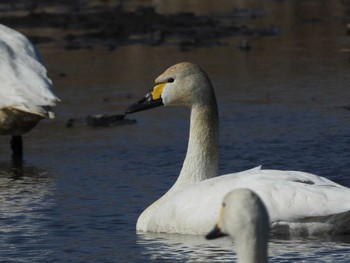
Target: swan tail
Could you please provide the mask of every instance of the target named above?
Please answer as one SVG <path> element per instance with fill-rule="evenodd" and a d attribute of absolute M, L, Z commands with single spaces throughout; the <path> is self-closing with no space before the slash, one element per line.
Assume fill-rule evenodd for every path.
<path fill-rule="evenodd" d="M 271 231 L 273 235 L 306 236 L 329 235 L 350 234 L 350 210 L 345 212 L 344 212 L 326 216 L 312 217 L 305 218 L 297 221 L 291 222 L 281 221 L 277 222 L 273 222 L 271 226 L 272 231 Z"/>

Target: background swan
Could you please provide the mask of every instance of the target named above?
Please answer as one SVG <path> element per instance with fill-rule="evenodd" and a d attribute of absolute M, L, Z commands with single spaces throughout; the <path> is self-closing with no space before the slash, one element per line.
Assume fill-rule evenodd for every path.
<path fill-rule="evenodd" d="M 217 177 L 219 135 L 218 114 L 215 94 L 211 83 L 205 72 L 197 65 L 187 62 L 183 62 L 170 67 L 156 79 L 154 88 L 139 101 L 128 108 L 125 113 L 130 113 L 152 108 L 162 105 L 170 106 L 179 105 L 190 107 L 191 111 L 189 141 L 186 156 L 179 176 L 176 182 L 164 195 L 145 210 L 138 219 L 136 227 L 137 231 L 144 231 L 187 234 L 206 234 L 214 224 L 217 217 L 217 209 L 226 193 L 238 188 L 247 188 L 255 192 L 261 197 L 269 212 L 273 232 L 281 234 L 305 235 L 350 233 L 350 189 L 333 182 L 325 178 L 304 172 L 271 170 L 263 170 L 259 167 L 249 170 Z"/>
<path fill-rule="evenodd" d="M 18 160 L 22 158 L 22 142 L 21 135 L 29 131 L 43 118 L 54 118 L 54 113 L 50 110 L 59 100 L 52 91 L 52 81 L 47 77 L 46 70 L 35 48 L 25 36 L 18 32 L 0 24 L 0 122 L 0 135 L 12 135 L 11 145 L 13 152 L 13 158 Z"/>
<path fill-rule="evenodd" d="M 267 252 L 269 232 L 269 218 L 267 210 L 260 198 L 253 192 L 247 189 L 238 189 L 228 193 L 225 197 L 222 204 L 218 222 L 212 231 L 206 235 L 206 239 L 213 239 L 227 235 L 228 235 L 235 241 L 237 252 L 238 262 L 252 263 L 257 262 L 263 263 L 268 261 L 268 252 Z"/>

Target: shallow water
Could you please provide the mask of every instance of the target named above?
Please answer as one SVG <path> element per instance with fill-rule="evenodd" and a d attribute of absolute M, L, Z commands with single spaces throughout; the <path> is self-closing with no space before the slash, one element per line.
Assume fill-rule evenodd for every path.
<path fill-rule="evenodd" d="M 276 25 L 281 33 L 269 37 L 241 36 L 225 39 L 226 45 L 181 52 L 177 46 L 168 45 L 155 47 L 136 45 L 120 47 L 112 51 L 97 46 L 92 49 L 66 50 L 54 43 L 38 45 L 55 85 L 56 92 L 63 101 L 57 109 L 58 118 L 54 121 L 43 121 L 31 132 L 24 136 L 25 150 L 25 161 L 21 167 L 13 167 L 10 158 L 8 137 L 0 137 L 0 202 L 1 238 L 0 261 L 10 262 L 226 262 L 235 257 L 230 239 L 224 239 L 210 242 L 196 236 L 135 234 L 135 223 L 139 214 L 170 187 L 178 175 L 186 150 L 189 122 L 188 110 L 180 108 L 162 108 L 136 114 L 129 117 L 137 120 L 137 124 L 105 128 L 88 128 L 82 121 L 86 115 L 104 113 L 120 113 L 152 87 L 154 78 L 168 66 L 183 60 L 194 61 L 207 71 L 215 87 L 220 111 L 221 139 L 220 174 L 247 169 L 261 164 L 266 168 L 302 170 L 323 176 L 350 187 L 349 149 L 350 137 L 349 85 L 350 81 L 350 38 L 346 33 L 345 25 L 349 18 L 349 7 L 342 1 L 249 1 L 244 4 L 237 0 L 232 6 L 221 0 L 215 8 L 204 5 L 199 13 L 229 11 L 233 6 L 255 8 L 264 11 L 262 17 L 248 22 L 252 24 Z M 350 238 L 346 237 L 298 239 L 271 239 L 270 244 L 270 261 L 275 262 L 349 262 Z M 252 49 L 247 53 L 236 46 L 244 39 L 251 41 Z M 69 118 L 82 119 L 71 128 L 65 127 Z M 166 13 L 173 10 L 159 4 L 158 9 Z M 181 10 L 193 11 L 192 5 L 184 5 Z"/>

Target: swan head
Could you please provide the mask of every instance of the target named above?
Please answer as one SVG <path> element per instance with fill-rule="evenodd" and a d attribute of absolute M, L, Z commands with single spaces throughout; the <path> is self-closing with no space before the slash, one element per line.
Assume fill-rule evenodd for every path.
<path fill-rule="evenodd" d="M 237 189 L 232 191 L 226 195 L 223 201 L 219 216 L 218 222 L 212 231 L 206 235 L 206 239 L 213 239 L 228 235 L 239 242 L 242 239 L 262 239 L 267 242 L 270 227 L 269 224 L 269 216 L 265 206 L 258 195 L 248 189 Z"/>
<path fill-rule="evenodd" d="M 204 104 L 208 103 L 212 100 L 215 100 L 215 95 L 209 79 L 206 74 L 198 65 L 188 62 L 181 62 L 170 67 L 163 73 L 156 78 L 154 88 L 149 92 L 140 100 L 129 107 L 125 113 L 127 114 L 154 108 L 162 105 L 169 106 L 186 106 L 191 107 L 195 104 L 200 103 Z"/>

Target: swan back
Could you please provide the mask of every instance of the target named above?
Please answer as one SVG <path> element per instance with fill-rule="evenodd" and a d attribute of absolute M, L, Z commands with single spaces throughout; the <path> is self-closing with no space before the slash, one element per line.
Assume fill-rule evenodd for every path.
<path fill-rule="evenodd" d="M 230 192 L 224 197 L 218 223 L 212 232 L 209 233 L 206 237 L 211 239 L 225 235 L 229 235 L 236 241 L 238 262 L 267 262 L 267 247 L 269 232 L 269 216 L 265 206 L 257 194 L 250 190 L 246 189 L 237 189 Z"/>
<path fill-rule="evenodd" d="M 9 108 L 18 110 L 45 117 L 53 117 L 50 108 L 56 105 L 59 100 L 52 91 L 52 82 L 47 76 L 47 72 L 38 53 L 34 47 L 26 37 L 20 33 L 5 26 L 0 24 L 0 109 Z"/>

